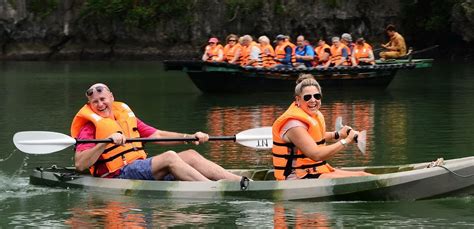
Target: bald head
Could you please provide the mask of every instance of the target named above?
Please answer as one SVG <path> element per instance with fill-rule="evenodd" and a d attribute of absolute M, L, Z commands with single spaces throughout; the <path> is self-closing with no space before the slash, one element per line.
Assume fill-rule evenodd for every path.
<path fill-rule="evenodd" d="M 297 45 L 301 47 L 305 45 L 305 37 L 303 35 L 299 35 L 297 38 L 296 43 L 297 41 Z"/>
<path fill-rule="evenodd" d="M 102 83 L 96 83 L 89 87 L 90 88 L 86 90 L 86 96 L 89 100 L 94 93 L 95 92 L 99 94 L 106 92 L 111 93 L 111 92 L 108 86 Z"/>

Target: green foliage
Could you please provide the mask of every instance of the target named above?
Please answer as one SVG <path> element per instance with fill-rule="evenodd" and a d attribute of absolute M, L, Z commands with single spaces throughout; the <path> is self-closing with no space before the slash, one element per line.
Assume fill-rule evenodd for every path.
<path fill-rule="evenodd" d="M 43 18 L 44 18 L 50 15 L 53 11 L 57 10 L 59 4 L 59 0 L 30 0 L 26 2 L 27 4 L 27 11 L 33 13 L 36 17 Z"/>
<path fill-rule="evenodd" d="M 286 10 L 284 5 L 283 4 L 282 0 L 278 0 L 275 2 L 274 9 L 275 14 L 280 16 L 285 14 Z"/>
<path fill-rule="evenodd" d="M 249 1 L 243 0 L 226 0 L 225 3 L 229 13 L 230 18 L 234 17 L 235 12 L 238 11 L 243 14 L 249 14 L 254 13 L 263 7 L 263 0 L 253 0 Z"/>
<path fill-rule="evenodd" d="M 414 29 L 419 31 L 436 32 L 444 32 L 449 31 L 450 27 L 451 19 L 451 10 L 456 2 L 456 0 L 419 0 L 417 1 L 402 1 L 403 5 L 403 9 L 405 21 L 410 25 L 414 26 Z"/>
<path fill-rule="evenodd" d="M 324 0 L 323 3 L 324 3 L 330 7 L 331 8 L 338 8 L 342 5 L 341 4 L 340 0 Z"/>
<path fill-rule="evenodd" d="M 8 3 L 14 8 L 16 8 L 16 0 L 7 0 Z"/>
<path fill-rule="evenodd" d="M 88 21 L 101 21 L 105 20 L 110 21 L 121 22 L 130 27 L 135 27 L 144 29 L 148 29 L 154 26 L 159 21 L 177 15 L 185 15 L 189 7 L 189 1 L 185 0 L 175 0 L 171 1 L 163 0 L 151 0 L 147 1 L 131 0 L 86 0 L 81 12 L 81 19 Z"/>

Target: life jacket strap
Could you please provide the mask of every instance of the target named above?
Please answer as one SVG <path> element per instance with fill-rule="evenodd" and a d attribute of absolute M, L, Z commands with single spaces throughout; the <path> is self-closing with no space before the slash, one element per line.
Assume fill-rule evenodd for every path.
<path fill-rule="evenodd" d="M 323 161 L 318 163 L 312 164 L 299 166 L 295 167 L 291 167 L 291 169 L 301 169 L 314 168 L 325 165 L 328 163 L 325 161 Z M 285 167 L 281 166 L 274 166 L 274 169 L 277 170 L 286 170 L 286 165 Z M 291 175 L 291 170 L 290 173 Z"/>
<path fill-rule="evenodd" d="M 129 149 L 128 149 L 109 158 L 105 159 L 100 159 L 95 163 L 106 163 L 113 160 L 126 154 L 127 153 L 135 151 L 145 150 L 144 149 L 143 147 L 134 147 Z M 112 146 L 111 148 L 113 148 Z M 104 152 L 105 154 L 105 151 Z"/>
<path fill-rule="evenodd" d="M 100 164 L 104 164 L 117 158 L 123 156 L 127 153 L 135 151 L 143 150 L 145 148 L 141 147 L 134 147 L 132 148 L 131 148 L 122 152 L 111 157 L 106 159 L 98 159 L 94 165 L 93 172 L 92 171 L 93 176 L 98 177 L 99 177 L 98 170 L 98 165 Z M 112 148 L 116 148 L 119 146 L 113 146 L 108 149 Z M 109 173 L 105 174 L 108 175 L 108 174 Z M 104 152 L 105 154 L 105 151 Z"/>
<path fill-rule="evenodd" d="M 295 147 L 296 146 L 292 143 L 290 143 L 284 142 L 285 143 L 278 142 L 273 141 L 273 144 L 279 146 L 291 147 Z M 318 145 L 320 145 L 326 143 L 326 141 L 324 138 L 320 141 L 315 143 Z"/>

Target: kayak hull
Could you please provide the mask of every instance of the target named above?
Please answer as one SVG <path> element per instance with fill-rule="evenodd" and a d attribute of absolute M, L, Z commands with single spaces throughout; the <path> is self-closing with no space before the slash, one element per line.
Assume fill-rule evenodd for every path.
<path fill-rule="evenodd" d="M 73 168 L 62 168 L 36 169 L 30 177 L 30 184 L 67 188 L 80 188 L 93 192 L 99 192 L 131 196 L 148 196 L 156 198 L 217 200 L 232 199 L 300 200 L 327 201 L 375 201 L 398 200 L 415 200 L 448 196 L 455 196 L 472 195 L 474 191 L 474 177 L 459 177 L 460 174 L 474 174 L 474 157 L 446 160 L 444 167 L 425 168 L 430 163 L 425 163 L 397 166 L 363 167 L 343 168 L 349 170 L 362 170 L 378 174 L 373 176 L 330 179 L 313 179 L 282 181 L 274 181 L 272 170 L 229 170 L 236 174 L 248 176 L 254 180 L 244 184 L 240 182 L 226 181 L 197 182 L 177 181 L 151 181 L 120 179 L 97 178 L 74 172 Z"/>

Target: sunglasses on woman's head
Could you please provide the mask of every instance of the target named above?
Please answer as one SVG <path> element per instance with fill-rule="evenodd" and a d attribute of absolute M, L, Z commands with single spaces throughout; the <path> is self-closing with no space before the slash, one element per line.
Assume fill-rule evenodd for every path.
<path fill-rule="evenodd" d="M 94 89 L 99 93 L 101 93 L 104 89 L 108 89 L 106 87 L 102 86 L 99 85 L 99 86 L 92 87 L 87 90 L 86 93 L 87 96 L 91 96 L 93 94 L 94 90 Z"/>
<path fill-rule="evenodd" d="M 315 93 L 317 94 L 309 94 L 303 95 L 303 99 L 304 101 L 308 101 L 313 97 L 317 100 L 321 100 L 322 96 L 320 93 Z"/>

